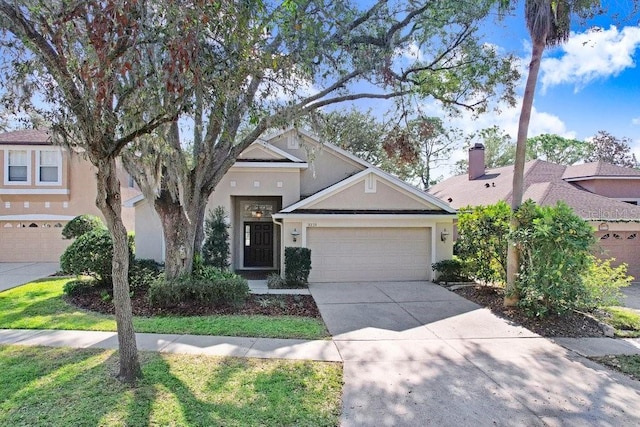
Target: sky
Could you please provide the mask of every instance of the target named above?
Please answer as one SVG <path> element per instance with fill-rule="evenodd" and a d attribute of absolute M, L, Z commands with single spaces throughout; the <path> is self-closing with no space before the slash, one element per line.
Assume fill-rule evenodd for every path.
<path fill-rule="evenodd" d="M 613 3 L 618 9 L 611 9 L 609 13 L 584 24 L 573 19 L 572 32 L 568 42 L 558 47 L 546 49 L 541 66 L 529 131 L 529 137 L 544 133 L 551 133 L 582 140 L 592 137 L 600 130 L 604 130 L 619 138 L 626 137 L 632 140 L 632 149 L 640 160 L 640 27 L 637 15 L 633 18 L 622 18 L 630 11 L 619 9 L 620 4 Z M 503 110 L 501 114 L 489 113 L 475 121 L 469 116 L 448 121 L 452 125 L 460 128 L 466 133 L 496 124 L 512 136 L 515 140 L 523 90 L 531 52 L 530 38 L 525 26 L 523 14 L 524 1 L 519 1 L 515 11 L 498 25 L 492 22 L 483 27 L 487 42 L 519 57 L 522 76 L 519 86 L 519 103 L 516 107 Z M 462 158 L 467 154 L 459 151 L 455 157 Z M 446 175 L 447 171 L 440 167 L 440 172 Z"/>

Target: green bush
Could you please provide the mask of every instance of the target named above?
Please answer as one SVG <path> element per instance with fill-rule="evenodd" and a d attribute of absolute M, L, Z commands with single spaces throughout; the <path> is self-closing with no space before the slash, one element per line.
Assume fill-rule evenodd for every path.
<path fill-rule="evenodd" d="M 227 214 L 222 206 L 218 206 L 213 211 L 209 211 L 208 215 L 205 221 L 205 240 L 202 249 L 203 262 L 223 270 L 229 267 L 230 246 L 229 243 L 229 230 L 230 225 L 226 223 Z"/>
<path fill-rule="evenodd" d="M 469 207 L 460 210 L 457 227 L 458 231 L 458 238 L 455 245 L 455 252 L 468 266 L 469 270 L 476 279 L 489 283 L 494 283 L 502 285 L 506 284 L 506 262 L 508 242 L 510 227 L 511 209 L 505 202 L 501 201 L 494 205 L 486 206 Z"/>
<path fill-rule="evenodd" d="M 274 273 L 272 273 L 267 276 L 267 285 L 269 289 L 283 289 L 287 288 L 287 284 L 284 278 L 282 278 L 280 274 Z"/>
<path fill-rule="evenodd" d="M 448 282 L 469 281 L 470 279 L 468 272 L 468 267 L 466 263 L 457 257 L 454 256 L 454 258 L 449 260 L 443 260 L 432 264 L 432 269 L 439 273 L 437 279 L 443 281 Z"/>
<path fill-rule="evenodd" d="M 307 248 L 297 247 L 285 247 L 285 280 L 288 287 L 305 287 L 308 283 L 308 279 L 311 269 L 311 250 Z"/>
<path fill-rule="evenodd" d="M 87 275 L 92 277 L 102 284 L 107 284 L 111 282 L 112 260 L 113 247 L 110 233 L 105 229 L 96 229 L 80 236 L 65 250 L 60 259 L 61 268 L 63 273 L 73 275 Z M 133 260 L 133 239 L 129 235 L 130 264 Z"/>
<path fill-rule="evenodd" d="M 527 201 L 519 209 L 516 216 L 519 226 L 514 233 L 514 237 L 521 249 L 521 264 L 517 284 L 520 294 L 519 304 L 529 315 L 542 317 L 551 314 L 559 314 L 580 307 L 582 302 L 589 299 L 588 291 L 583 280 L 584 272 L 588 270 L 592 262 L 590 250 L 595 240 L 592 227 L 584 220 L 578 216 L 565 203 L 558 203 L 555 207 L 537 206 L 532 201 Z"/>
<path fill-rule="evenodd" d="M 148 297 L 152 305 L 163 307 L 172 307 L 180 304 L 193 302 L 213 306 L 226 306 L 237 308 L 245 302 L 249 294 L 249 288 L 246 279 L 233 273 L 221 271 L 211 267 L 204 267 L 198 274 L 184 276 L 171 280 L 166 280 L 165 275 L 160 275 L 149 287 Z"/>
<path fill-rule="evenodd" d="M 68 222 L 64 227 L 62 231 L 62 235 L 64 239 L 75 239 L 89 232 L 99 229 L 104 229 L 105 227 L 101 219 L 93 215 L 86 214 L 77 216 Z"/>
<path fill-rule="evenodd" d="M 586 309 L 619 305 L 624 297 L 619 288 L 630 286 L 633 277 L 627 275 L 627 265 L 623 264 L 617 267 L 611 267 L 611 260 L 601 260 L 592 256 L 589 268 L 584 273 L 582 278 L 586 291 L 585 300 L 581 303 Z"/>
<path fill-rule="evenodd" d="M 75 296 L 87 293 L 94 289 L 96 282 L 93 278 L 86 277 L 84 278 L 80 278 L 73 280 L 71 280 L 64 284 L 63 289 L 64 294 L 71 296 Z"/>
<path fill-rule="evenodd" d="M 134 291 L 146 289 L 156 280 L 160 273 L 160 266 L 155 260 L 147 259 L 134 259 L 129 266 L 129 281 L 130 289 Z"/>

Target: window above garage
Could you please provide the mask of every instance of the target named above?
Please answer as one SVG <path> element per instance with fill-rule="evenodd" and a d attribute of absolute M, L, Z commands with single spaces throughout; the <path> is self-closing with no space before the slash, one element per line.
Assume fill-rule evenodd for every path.
<path fill-rule="evenodd" d="M 4 148 L 4 153 L 0 155 L 3 166 L 3 181 L 0 185 L 0 194 L 26 195 L 55 194 L 68 195 L 70 190 L 63 188 L 63 151 L 56 147 L 45 147 L 39 148 L 33 147 L 25 148 L 18 146 L 12 146 Z"/>

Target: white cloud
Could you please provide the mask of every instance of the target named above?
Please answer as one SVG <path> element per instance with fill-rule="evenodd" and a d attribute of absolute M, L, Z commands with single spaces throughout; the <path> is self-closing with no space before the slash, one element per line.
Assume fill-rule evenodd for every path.
<path fill-rule="evenodd" d="M 634 55 L 640 44 L 640 27 L 626 27 L 619 31 L 614 25 L 607 30 L 601 29 L 588 31 L 580 34 L 572 33 L 568 42 L 560 47 L 563 54 L 559 57 L 551 57 L 543 58 L 541 65 L 541 81 L 544 89 L 551 86 L 562 84 L 574 84 L 577 90 L 592 81 L 598 79 L 617 75 L 627 68 L 635 67 Z"/>
<path fill-rule="evenodd" d="M 632 124 L 635 125 L 640 125 L 640 115 L 639 117 L 633 118 L 631 121 Z"/>

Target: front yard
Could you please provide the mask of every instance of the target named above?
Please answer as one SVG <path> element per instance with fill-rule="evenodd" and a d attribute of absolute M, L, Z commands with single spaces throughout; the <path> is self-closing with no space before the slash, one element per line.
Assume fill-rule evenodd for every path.
<path fill-rule="evenodd" d="M 109 331 L 116 331 L 116 324 L 113 316 L 80 309 L 64 300 L 63 287 L 69 278 L 48 278 L 37 281 L 0 293 L 0 328 L 13 329 L 55 329 Z M 328 337 L 328 333 L 321 319 L 306 317 L 290 316 L 237 315 L 228 315 L 190 316 L 134 316 L 134 327 L 137 332 L 256 337 L 267 338 L 323 339 Z"/>

